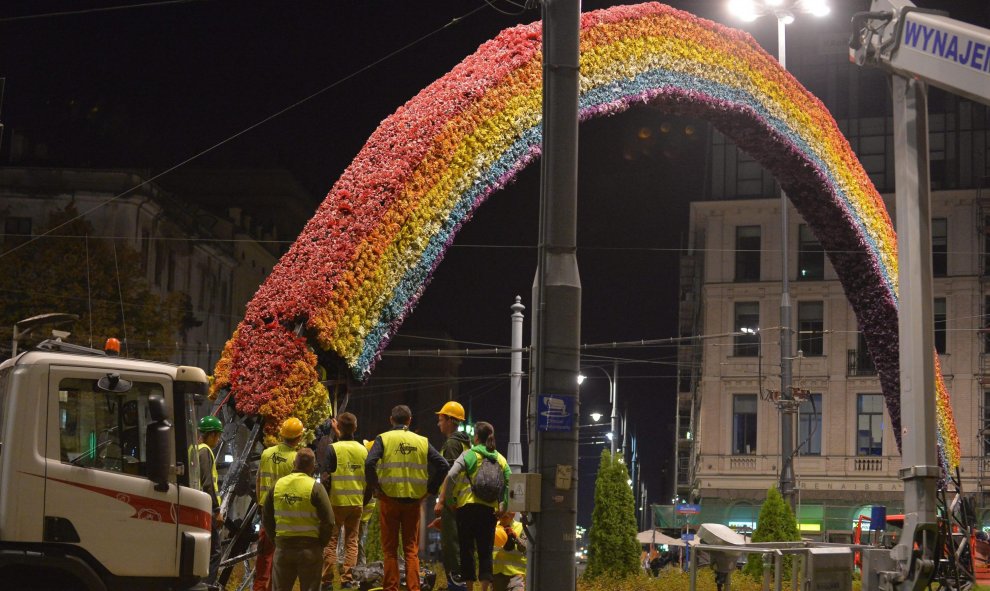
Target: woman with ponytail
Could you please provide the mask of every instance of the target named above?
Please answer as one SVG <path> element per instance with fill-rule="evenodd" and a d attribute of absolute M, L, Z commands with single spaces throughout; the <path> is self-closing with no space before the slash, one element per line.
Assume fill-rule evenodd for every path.
<path fill-rule="evenodd" d="M 491 590 L 493 574 L 492 565 L 494 538 L 493 533 L 498 515 L 507 509 L 509 477 L 511 472 L 506 460 L 497 450 L 493 425 L 486 422 L 477 422 L 475 426 L 474 446 L 462 453 L 452 465 L 442 487 L 435 509 L 439 515 L 447 498 L 454 498 L 460 551 L 461 575 L 470 590 L 476 580 L 481 582 L 481 591 Z M 475 552 L 478 564 L 477 577 L 475 571 Z"/>

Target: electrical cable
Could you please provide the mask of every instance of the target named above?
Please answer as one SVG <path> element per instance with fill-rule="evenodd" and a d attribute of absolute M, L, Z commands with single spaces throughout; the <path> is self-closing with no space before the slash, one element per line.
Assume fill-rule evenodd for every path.
<path fill-rule="evenodd" d="M 107 7 L 45 13 L 0 18 L 0 23 L 55 17 L 66 16 L 80 15 L 92 13 L 116 11 L 129 9 L 153 7 L 176 4 L 190 3 L 204 0 L 159 0 L 159 1 L 128 5 L 123 5 Z"/>
<path fill-rule="evenodd" d="M 340 79 L 249 126 L 155 175 L 60 224 L 47 230 L 43 233 L 11 248 L 0 254 L 2 258 L 75 221 L 84 218 L 92 212 L 102 208 L 119 199 L 194 161 L 241 136 L 298 107 L 403 52 L 485 8 L 480 6 L 459 17 L 454 18 L 444 25 L 361 67 Z"/>

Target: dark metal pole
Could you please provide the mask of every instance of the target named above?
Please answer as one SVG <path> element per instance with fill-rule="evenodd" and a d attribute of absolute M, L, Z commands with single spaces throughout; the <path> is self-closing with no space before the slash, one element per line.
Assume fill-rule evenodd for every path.
<path fill-rule="evenodd" d="M 529 404 L 530 470 L 541 475 L 541 510 L 531 516 L 534 541 L 529 546 L 527 588 L 543 591 L 573 591 L 576 587 L 575 564 L 577 496 L 578 422 L 580 407 L 578 396 L 581 290 L 576 257 L 576 230 L 580 0 L 543 0 L 543 144 L 541 166 L 540 225 L 538 264 L 533 290 L 533 329 Z M 572 429 L 563 431 L 539 430 L 539 399 L 542 394 L 573 397 Z"/>

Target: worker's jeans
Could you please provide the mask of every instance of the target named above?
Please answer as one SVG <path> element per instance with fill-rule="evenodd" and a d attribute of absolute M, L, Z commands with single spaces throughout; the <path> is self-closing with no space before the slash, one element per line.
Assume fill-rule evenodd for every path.
<path fill-rule="evenodd" d="M 345 547 L 345 552 L 340 577 L 341 583 L 352 582 L 351 568 L 357 563 L 358 547 L 358 538 L 362 506 L 340 506 L 334 505 L 332 508 L 336 525 L 333 530 L 330 540 L 324 550 L 322 580 L 324 584 L 332 583 L 334 578 L 334 567 L 338 562 L 338 546 L 341 528 L 336 526 L 342 526 L 344 532 L 341 546 Z"/>
<path fill-rule="evenodd" d="M 457 509 L 457 520 L 460 554 L 461 576 L 466 581 L 492 581 L 494 534 L 496 519 L 494 509 L 489 506 L 478 503 L 469 503 Z M 478 570 L 476 577 L 474 560 L 475 550 L 477 554 Z"/>
<path fill-rule="evenodd" d="M 298 543 L 282 546 L 277 541 L 274 556 L 273 578 L 274 584 L 274 591 L 292 591 L 297 577 L 300 583 L 300 591 L 320 591 L 323 548 L 317 539 L 313 538 L 312 544 L 302 545 Z"/>
<path fill-rule="evenodd" d="M 406 586 L 409 591 L 420 591 L 418 544 L 421 501 L 404 503 L 381 495 L 378 502 L 381 525 L 381 540 L 384 559 L 383 591 L 399 591 L 399 573 L 397 548 L 401 529 L 403 553 L 406 565 Z M 492 555 L 489 550 L 489 560 Z"/>
<path fill-rule="evenodd" d="M 268 537 L 263 527 L 261 527 L 257 544 L 258 553 L 255 562 L 255 572 L 253 586 L 253 591 L 271 591 L 272 585 L 271 579 L 272 571 L 272 563 L 275 550 L 275 546 Z"/>

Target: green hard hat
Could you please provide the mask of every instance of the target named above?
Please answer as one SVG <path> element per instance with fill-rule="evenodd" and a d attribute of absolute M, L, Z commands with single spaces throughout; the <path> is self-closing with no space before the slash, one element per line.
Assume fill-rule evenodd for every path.
<path fill-rule="evenodd" d="M 223 432 L 223 426 L 220 420 L 216 416 L 208 415 L 200 419 L 198 426 L 198 430 L 203 433 L 218 432 Z"/>

